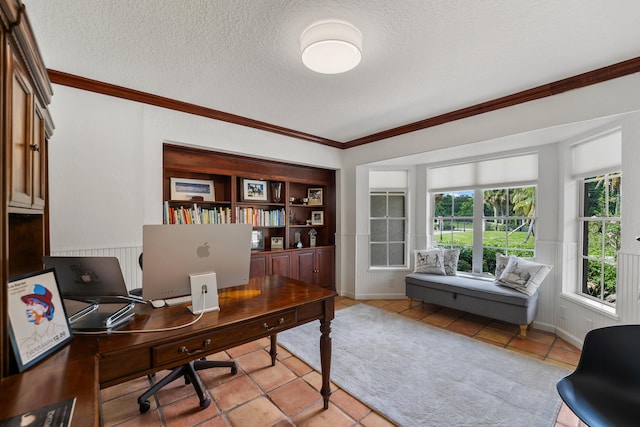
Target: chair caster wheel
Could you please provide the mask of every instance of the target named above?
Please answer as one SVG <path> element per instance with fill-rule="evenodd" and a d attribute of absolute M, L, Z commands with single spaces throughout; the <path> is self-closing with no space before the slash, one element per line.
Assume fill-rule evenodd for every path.
<path fill-rule="evenodd" d="M 141 413 L 145 413 L 149 410 L 151 406 L 149 400 L 147 400 L 145 401 L 140 403 L 139 408 L 139 412 Z"/>
<path fill-rule="evenodd" d="M 238 370 L 237 371 L 237 366 L 236 368 L 235 366 L 231 368 L 231 374 L 233 375 L 237 374 Z"/>
<path fill-rule="evenodd" d="M 206 398 L 200 401 L 200 406 L 202 409 L 206 409 L 211 403 L 211 399 L 210 398 Z"/>

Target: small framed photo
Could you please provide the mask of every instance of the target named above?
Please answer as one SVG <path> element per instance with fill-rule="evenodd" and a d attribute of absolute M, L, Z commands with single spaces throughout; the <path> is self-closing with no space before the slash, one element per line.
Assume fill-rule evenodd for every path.
<path fill-rule="evenodd" d="M 264 250 L 264 238 L 263 231 L 261 230 L 253 230 L 252 232 L 251 245 L 251 249 L 254 250 Z"/>
<path fill-rule="evenodd" d="M 321 188 L 308 188 L 307 192 L 308 204 L 311 205 L 322 205 L 323 203 L 323 189 Z"/>
<path fill-rule="evenodd" d="M 211 180 L 203 180 L 183 178 L 176 178 L 172 177 L 170 180 L 171 186 L 170 196 L 172 201 L 173 200 L 204 201 L 215 201 L 215 195 L 214 182 Z"/>
<path fill-rule="evenodd" d="M 312 211 L 311 214 L 311 225 L 324 225 L 324 212 L 322 211 Z"/>
<path fill-rule="evenodd" d="M 262 180 L 242 179 L 242 201 L 267 201 L 267 181 Z"/>
<path fill-rule="evenodd" d="M 271 237 L 271 249 L 273 250 L 284 249 L 284 237 Z"/>
<path fill-rule="evenodd" d="M 7 302 L 10 338 L 19 371 L 21 372 L 55 352 L 72 340 L 72 332 L 60 293 L 54 268 L 13 278 L 8 283 Z"/>

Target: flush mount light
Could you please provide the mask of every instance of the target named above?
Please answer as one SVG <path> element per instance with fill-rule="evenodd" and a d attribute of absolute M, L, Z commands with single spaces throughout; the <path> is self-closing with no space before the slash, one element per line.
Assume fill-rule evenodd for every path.
<path fill-rule="evenodd" d="M 320 21 L 310 26 L 301 34 L 300 38 L 303 63 L 310 69 L 319 73 L 330 74 L 336 74 L 348 71 L 358 65 L 361 59 L 362 39 L 362 34 L 355 26 L 343 21 Z"/>

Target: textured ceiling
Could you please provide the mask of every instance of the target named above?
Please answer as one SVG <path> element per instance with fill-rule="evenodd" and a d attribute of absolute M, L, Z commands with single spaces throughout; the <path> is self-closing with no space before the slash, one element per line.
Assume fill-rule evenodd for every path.
<path fill-rule="evenodd" d="M 233 0 L 24 0 L 47 68 L 211 108 L 333 140 L 345 142 L 640 56 L 640 0 L 625 0 Z M 299 35 L 312 22 L 329 18 L 347 20 L 363 32 L 363 60 L 355 70 L 339 75 L 316 74 L 303 66 L 300 58 Z"/>

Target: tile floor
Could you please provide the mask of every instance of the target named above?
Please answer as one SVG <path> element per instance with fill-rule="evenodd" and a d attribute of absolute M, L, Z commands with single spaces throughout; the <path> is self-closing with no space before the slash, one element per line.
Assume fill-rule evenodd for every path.
<path fill-rule="evenodd" d="M 269 340 L 263 339 L 210 356 L 211 360 L 235 359 L 239 372 L 232 376 L 227 369 L 212 369 L 199 372 L 212 398 L 211 406 L 202 411 L 192 386 L 177 379 L 150 399 L 151 409 L 145 414 L 139 414 L 137 399 L 150 384 L 147 376 L 101 390 L 101 421 L 104 426 L 180 426 L 241 427 L 330 426 L 334 427 L 347 426 L 382 427 L 395 425 L 359 401 L 334 385 L 328 410 L 323 410 L 319 390 L 321 383 L 320 375 L 299 359 L 280 347 L 275 367 L 270 367 Z M 336 310 L 360 303 L 364 303 L 405 316 L 418 322 L 422 322 L 481 340 L 487 343 L 519 352 L 528 356 L 573 369 L 579 360 L 580 350 L 554 335 L 534 330 L 528 331 L 526 341 L 518 337 L 518 327 L 490 319 L 415 301 L 410 305 L 408 300 L 383 300 L 357 301 L 343 297 L 337 297 Z M 564 404 L 556 419 L 556 427 L 586 427 Z M 157 379 L 164 373 L 158 373 Z"/>

